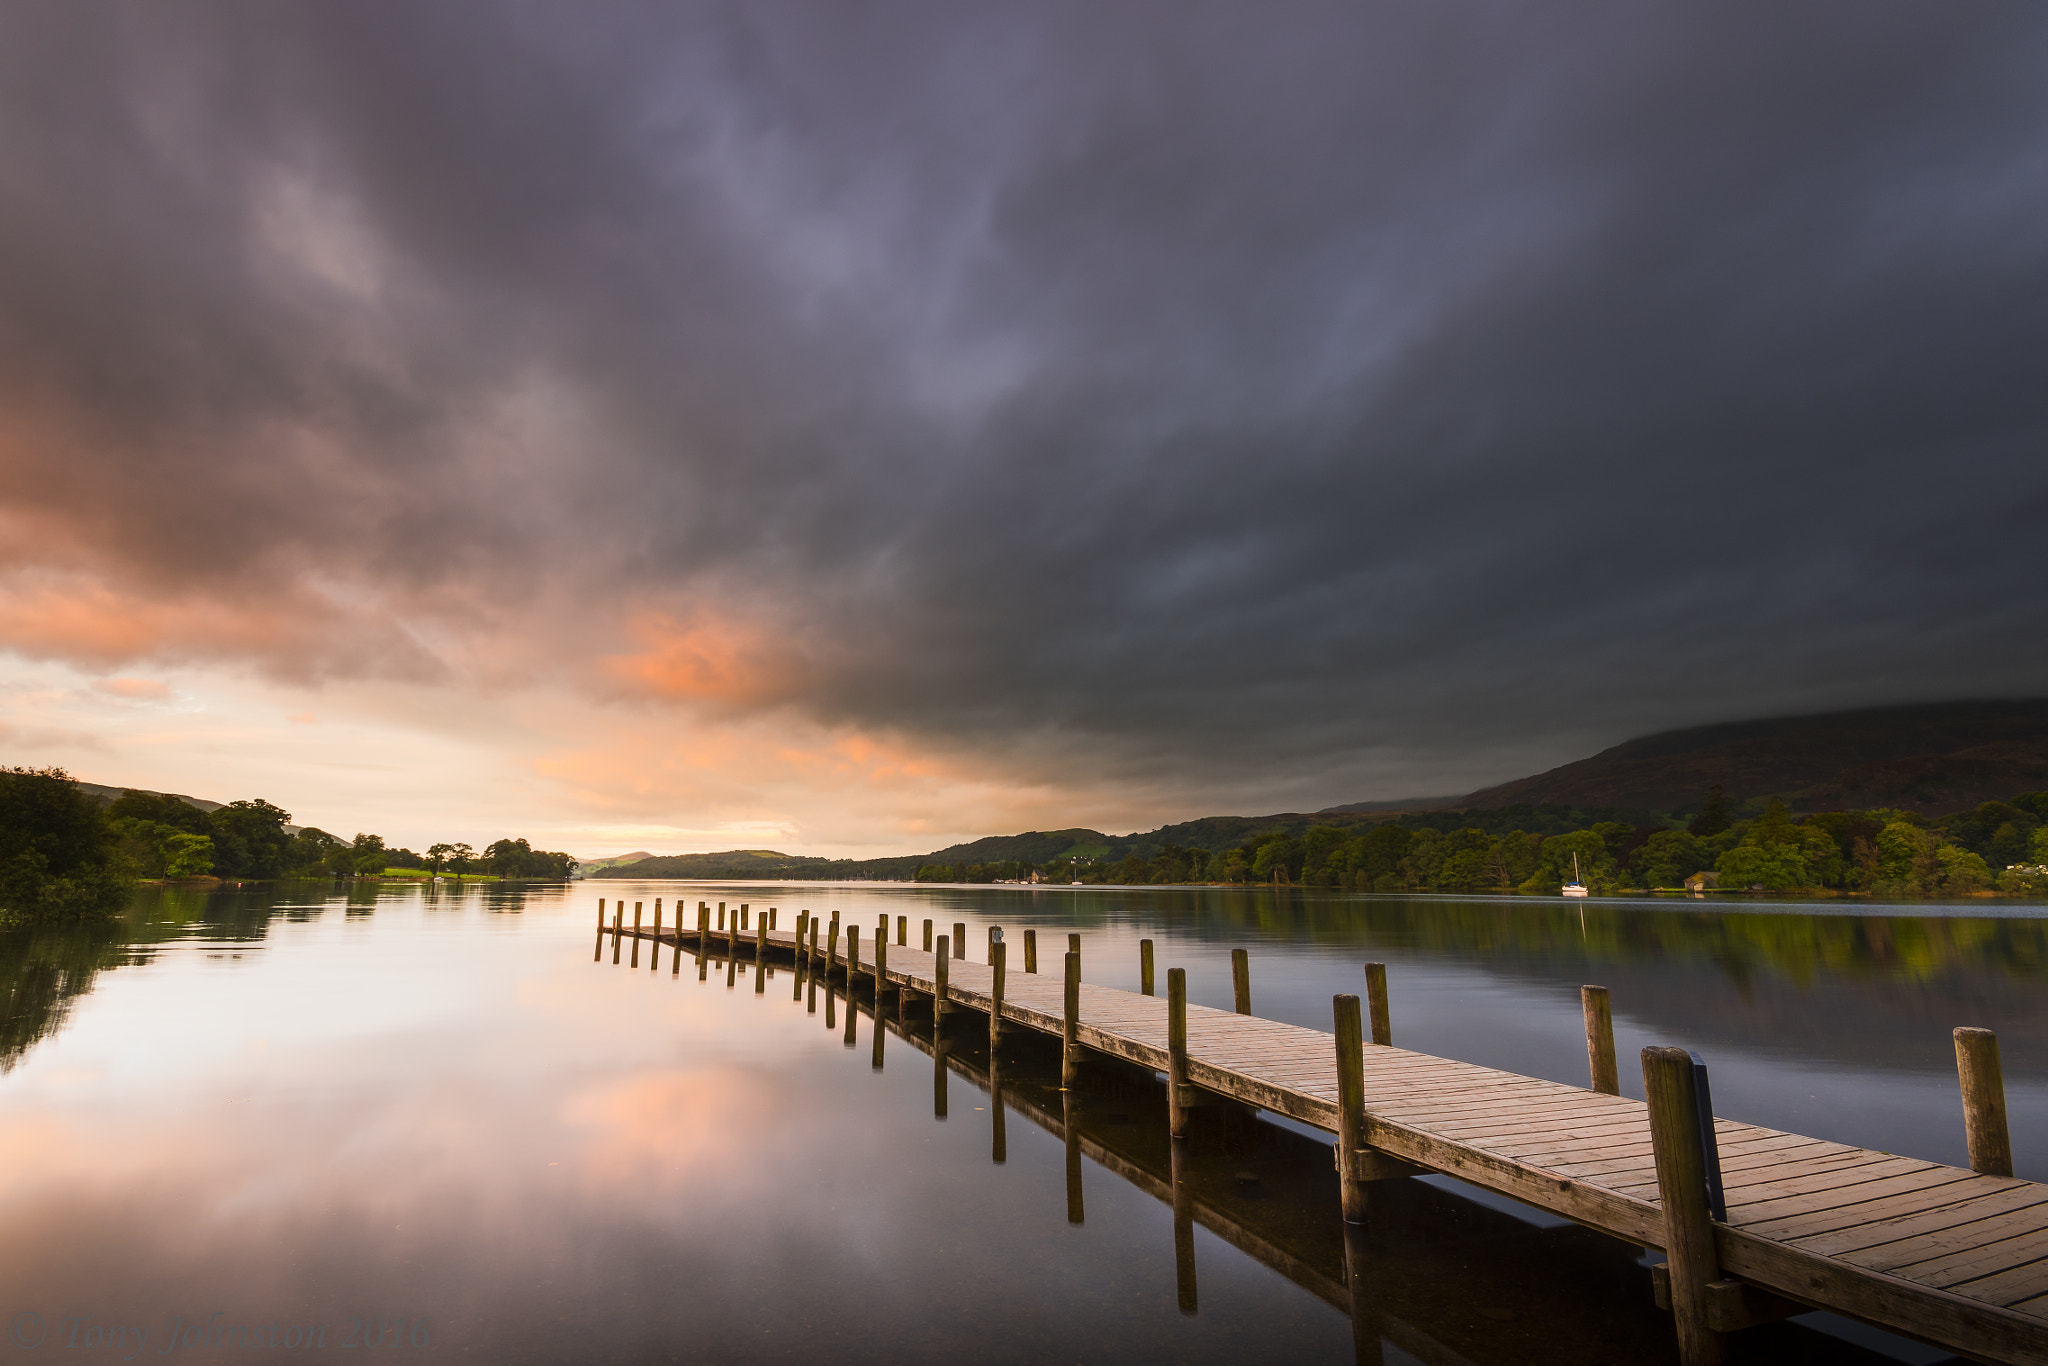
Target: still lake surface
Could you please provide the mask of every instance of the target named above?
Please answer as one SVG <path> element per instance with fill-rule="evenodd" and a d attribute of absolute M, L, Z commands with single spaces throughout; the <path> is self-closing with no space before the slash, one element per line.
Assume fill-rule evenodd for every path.
<path fill-rule="evenodd" d="M 2038 907 L 1411 897 L 1168 889 L 633 883 L 295 886 L 240 892 L 145 891 L 115 928 L 0 934 L 9 1006 L 0 1027 L 1 1358 L 84 1350 L 97 1359 L 221 1360 L 363 1352 L 445 1361 L 1125 1361 L 1656 1362 L 1675 1356 L 1636 1249 L 1443 1178 L 1391 1183 L 1354 1250 L 1372 1302 L 1356 1345 L 1326 1135 L 1221 1109 L 1201 1111 L 1176 1175 L 1157 1083 L 1107 1063 L 1076 1094 L 1059 1093 L 1057 1047 L 1027 1037 L 1001 1059 L 1002 1097 L 992 1103 L 983 1018 L 963 1013 L 938 1051 L 928 1021 L 889 1022 L 876 1069 L 872 1018 L 860 1013 L 848 1046 L 843 1003 L 793 1001 L 791 974 L 736 975 L 592 958 L 596 899 L 708 901 L 817 911 L 869 929 L 882 913 L 966 924 L 976 960 L 988 925 L 1083 935 L 1086 979 L 1136 989 L 1140 937 L 1157 941 L 1159 969 L 1187 967 L 1192 1000 L 1228 1008 L 1230 949 L 1250 948 L 1254 1012 L 1327 1031 L 1333 993 L 1361 991 L 1363 960 L 1387 961 L 1397 1044 L 1582 1086 L 1586 1073 L 1576 990 L 1589 981 L 1611 988 L 1625 1092 L 1640 1096 L 1639 1047 L 1677 1042 L 1706 1056 L 1721 1115 L 1956 1164 L 1965 1158 L 1949 1028 L 1972 1023 L 2000 1031 L 2019 1175 L 2048 1178 L 2048 924 Z M 1935 1362 L 1944 1354 L 1818 1315 L 1744 1335 L 1748 1361 Z"/>

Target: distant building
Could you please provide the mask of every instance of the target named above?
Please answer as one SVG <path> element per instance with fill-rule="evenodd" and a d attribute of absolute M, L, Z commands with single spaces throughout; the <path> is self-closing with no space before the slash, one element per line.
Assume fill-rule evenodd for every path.
<path fill-rule="evenodd" d="M 1718 873 L 1714 871 L 1700 871 L 1685 879 L 1684 885 L 1688 890 L 1697 892 L 1707 888 L 1718 887 Z"/>

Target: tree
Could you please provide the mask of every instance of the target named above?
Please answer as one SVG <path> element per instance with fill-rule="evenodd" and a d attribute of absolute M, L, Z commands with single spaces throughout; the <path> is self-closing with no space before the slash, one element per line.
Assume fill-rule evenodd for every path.
<path fill-rule="evenodd" d="M 165 877 L 182 878 L 204 876 L 213 871 L 215 846 L 212 837 L 179 832 L 171 836 L 166 846 Z"/>
<path fill-rule="evenodd" d="M 1721 833 L 1732 824 L 1728 811 L 1728 806 L 1722 785 L 1717 783 L 1711 786 L 1700 810 L 1689 824 L 1688 831 L 1696 837 L 1707 838 Z"/>
<path fill-rule="evenodd" d="M 438 876 L 457 846 L 444 842 L 431 845 L 427 851 L 428 866 L 431 872 Z"/>
<path fill-rule="evenodd" d="M 1809 877 L 1804 859 L 1796 847 L 1782 844 L 1764 845 L 1745 844 L 1730 850 L 1720 856 L 1716 864 L 1720 885 L 1725 888 L 1761 887 L 1770 890 L 1791 890 L 1808 885 Z"/>
<path fill-rule="evenodd" d="M 1573 875 L 1575 854 L 1577 871 L 1586 886 L 1595 890 L 1603 890 L 1617 884 L 1617 871 L 1604 839 L 1595 830 L 1587 829 L 1551 837 L 1541 843 L 1538 870 L 1521 885 L 1521 890 L 1531 892 L 1556 891 Z"/>
<path fill-rule="evenodd" d="M 132 886 L 116 865 L 115 841 L 100 803 L 83 792 L 63 769 L 0 768 L 0 918 L 26 923 L 58 923 L 108 918 L 127 902 Z"/>
<path fill-rule="evenodd" d="M 1652 835 L 1634 852 L 1630 863 L 1641 886 L 1652 888 L 1681 886 L 1686 877 L 1713 866 L 1715 859 L 1703 851 L 1699 839 L 1688 830 L 1665 830 Z"/>
<path fill-rule="evenodd" d="M 208 820 L 215 849 L 214 865 L 226 877 L 276 878 L 286 871 L 292 851 L 293 839 L 285 830 L 291 814 L 261 798 L 235 801 L 208 814 Z"/>

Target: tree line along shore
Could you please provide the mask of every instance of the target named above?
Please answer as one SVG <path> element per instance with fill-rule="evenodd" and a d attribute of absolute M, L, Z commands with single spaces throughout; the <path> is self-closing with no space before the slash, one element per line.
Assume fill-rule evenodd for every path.
<path fill-rule="evenodd" d="M 261 798 L 234 801 L 209 812 L 170 795 L 128 789 L 109 802 L 86 791 L 61 768 L 0 767 L 0 923 L 69 923 L 118 913 L 139 881 L 213 878 L 238 881 L 347 877 L 429 877 L 446 873 L 469 879 L 563 880 L 573 872 L 575 861 L 569 854 L 534 850 L 525 839 L 502 839 L 477 852 L 464 843 L 435 844 L 424 855 L 388 846 L 379 835 L 359 833 L 347 841 L 313 827 L 290 828 L 291 814 Z"/>
<path fill-rule="evenodd" d="M 1314 823 L 1301 832 L 1267 831 L 1226 847 L 1203 850 L 1169 843 L 1153 852 L 1132 852 L 1117 860 L 1071 856 L 1040 863 L 1025 860 L 922 862 L 913 876 L 926 882 L 1077 881 L 1086 884 L 1268 884 L 1365 891 L 1557 893 L 1575 875 L 1593 892 L 1680 890 L 1690 881 L 1724 890 L 1870 894 L 1879 896 L 2048 895 L 2048 792 L 2031 792 L 1937 819 L 1891 808 L 1794 814 L 1774 798 L 1750 818 L 1737 818 L 1734 804 L 1715 786 L 1686 824 L 1602 820 L 1555 833 L 1499 826 L 1531 812 L 1555 820 L 1557 812 L 1530 807 L 1394 816 L 1362 830 Z"/>

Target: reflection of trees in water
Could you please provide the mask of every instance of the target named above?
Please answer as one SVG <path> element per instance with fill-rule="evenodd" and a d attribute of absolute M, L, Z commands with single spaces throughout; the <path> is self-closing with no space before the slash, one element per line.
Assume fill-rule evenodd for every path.
<path fill-rule="evenodd" d="M 0 1075 L 10 1071 L 31 1046 L 56 1032 L 63 1024 L 73 1001 L 89 990 L 99 971 L 128 959 L 131 951 L 126 927 L 117 922 L 85 926 L 10 931 L 0 935 L 0 980 L 5 986 L 5 1010 L 0 1012 Z"/>
<path fill-rule="evenodd" d="M 1407 900 L 1242 892 L 1188 892 L 1077 895 L 1063 904 L 1035 899 L 1033 907 L 1084 925 L 1135 917 L 1219 940 L 1266 936 L 1308 946 L 1376 943 L 1533 964 L 1545 961 L 1599 963 L 1688 961 L 1713 967 L 1739 984 L 1770 973 L 1803 985 L 1822 977 L 1922 980 L 1957 974 L 2036 980 L 2048 960 L 2048 922 L 2040 919 L 1744 911 L 1728 905 L 1645 907 L 1597 902 L 1577 906 L 1529 898 L 1490 900 Z"/>

